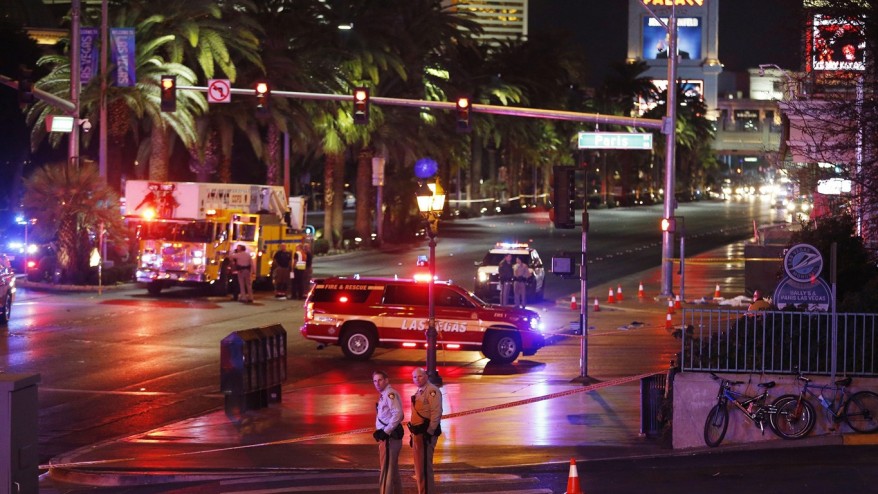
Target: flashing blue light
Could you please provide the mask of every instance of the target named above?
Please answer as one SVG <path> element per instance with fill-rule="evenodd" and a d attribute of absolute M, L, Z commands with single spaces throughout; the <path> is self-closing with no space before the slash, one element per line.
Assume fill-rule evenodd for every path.
<path fill-rule="evenodd" d="M 438 164 L 433 158 L 421 158 L 415 162 L 414 168 L 416 177 L 420 179 L 428 179 L 434 177 L 438 171 Z"/>

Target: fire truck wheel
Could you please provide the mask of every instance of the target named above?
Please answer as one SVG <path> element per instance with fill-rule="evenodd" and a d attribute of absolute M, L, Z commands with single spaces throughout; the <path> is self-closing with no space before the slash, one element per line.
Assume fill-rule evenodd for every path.
<path fill-rule="evenodd" d="M 494 331 L 487 334 L 483 343 L 483 348 L 482 353 L 490 360 L 494 363 L 507 364 L 516 360 L 521 351 L 521 346 L 515 334 L 507 331 Z"/>
<path fill-rule="evenodd" d="M 350 327 L 343 332 L 341 346 L 346 357 L 355 360 L 368 360 L 374 352 L 376 345 L 376 338 L 373 330 L 367 327 L 358 325 Z"/>
<path fill-rule="evenodd" d="M 215 296 L 226 296 L 229 292 L 230 279 L 229 266 L 229 259 L 224 259 L 219 270 L 219 279 L 217 280 L 211 285 L 211 294 Z"/>
<path fill-rule="evenodd" d="M 150 295 L 157 296 L 159 295 L 163 288 L 162 284 L 158 282 L 152 282 L 147 285 L 147 290 Z"/>

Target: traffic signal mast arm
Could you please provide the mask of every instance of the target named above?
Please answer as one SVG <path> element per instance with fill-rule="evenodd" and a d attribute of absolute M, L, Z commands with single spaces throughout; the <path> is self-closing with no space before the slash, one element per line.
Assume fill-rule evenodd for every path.
<path fill-rule="evenodd" d="M 70 115 L 74 115 L 75 106 L 72 102 L 54 95 L 34 86 L 31 90 L 35 98 L 45 101 L 50 105 L 63 111 Z M 20 89 L 17 81 L 4 75 L 0 75 L 0 83 L 16 90 Z"/>
<path fill-rule="evenodd" d="M 471 104 L 471 112 L 523 117 L 585 122 L 602 124 L 654 129 L 662 129 L 663 119 L 650 119 L 598 114 L 594 114 L 555 110 L 476 104 Z M 457 101 L 445 102 L 370 96 L 369 100 L 371 104 L 376 104 L 457 111 Z M 272 96 L 308 100 L 339 101 L 353 102 L 354 98 L 352 94 L 335 94 L 313 93 L 272 90 Z M 230 94 L 235 95 L 253 96 L 253 89 L 230 88 Z M 177 90 L 194 90 L 207 92 L 208 88 L 204 86 L 185 86 L 180 85 Z"/>

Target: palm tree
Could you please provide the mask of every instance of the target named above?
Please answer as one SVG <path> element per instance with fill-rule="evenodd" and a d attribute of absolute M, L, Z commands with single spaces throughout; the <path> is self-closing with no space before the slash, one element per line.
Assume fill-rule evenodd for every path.
<path fill-rule="evenodd" d="M 714 137 L 713 127 L 706 117 L 706 106 L 698 95 L 688 94 L 681 88 L 677 86 L 679 106 L 677 114 L 676 131 L 677 150 L 676 154 L 677 182 L 683 182 L 684 187 L 674 189 L 691 191 L 698 185 L 697 181 L 703 180 L 705 169 L 717 166 L 710 150 L 710 145 Z M 661 103 L 644 115 L 648 118 L 661 118 L 666 112 L 667 91 L 662 96 Z M 665 138 L 662 134 L 654 144 L 656 157 L 664 158 L 664 142 Z"/>
<path fill-rule="evenodd" d="M 248 13 L 256 8 L 249 0 L 236 0 L 232 2 L 217 2 L 213 0 L 187 0 L 183 2 L 172 2 L 149 0 L 138 0 L 143 14 L 159 22 L 149 24 L 149 30 L 143 34 L 146 39 L 171 35 L 171 40 L 161 46 L 163 56 L 172 63 L 185 65 L 192 68 L 194 73 L 198 74 L 196 80 L 205 84 L 208 80 L 222 75 L 233 83 L 238 79 L 238 65 L 242 64 L 264 70 L 259 53 L 259 40 L 262 30 L 257 22 Z M 150 178 L 156 180 L 167 180 L 169 175 L 167 158 L 170 148 L 162 135 L 167 127 L 159 120 L 153 118 L 150 167 Z M 231 150 L 228 128 L 216 129 L 202 127 L 202 134 L 215 135 L 214 141 L 206 141 L 213 149 L 205 148 L 204 142 L 199 147 L 197 138 L 184 143 L 198 168 L 198 162 L 208 157 L 220 161 L 218 153 Z M 188 129 L 193 135 L 197 135 L 196 123 L 192 121 Z M 173 126 L 175 122 L 172 115 L 164 114 Z M 173 128 L 180 136 L 180 130 Z"/>
<path fill-rule="evenodd" d="M 96 166 L 92 163 L 85 163 L 78 167 L 69 166 L 66 162 L 39 167 L 26 181 L 23 204 L 29 218 L 36 218 L 35 235 L 40 238 L 57 240 L 57 260 L 64 282 L 83 283 L 88 266 L 88 257 L 95 243 L 91 240 L 98 232 L 101 224 L 113 240 L 121 242 L 123 230 L 118 196 L 100 177 Z"/>
<path fill-rule="evenodd" d="M 194 85 L 196 80 L 196 74 L 185 65 L 167 62 L 161 55 L 165 45 L 175 40 L 173 35 L 151 37 L 153 25 L 160 22 L 161 18 L 146 16 L 137 1 L 127 7 L 115 10 L 114 24 L 135 26 L 135 35 L 142 41 L 136 44 L 135 63 L 137 81 L 133 87 L 118 87 L 108 84 L 107 99 L 111 121 L 107 123 L 111 135 L 118 137 L 129 133 L 134 135 L 135 143 L 139 143 L 138 159 L 139 163 L 150 163 L 150 179 L 167 180 L 168 158 L 173 135 L 177 136 L 188 149 L 194 147 L 197 137 L 194 117 L 207 109 L 206 100 L 201 93 L 193 91 L 177 91 L 177 112 L 163 113 L 160 107 L 160 81 L 163 74 L 177 74 L 179 85 Z M 37 87 L 64 99 L 70 96 L 70 62 L 68 54 L 42 56 L 38 65 L 51 68 L 47 75 L 35 83 Z M 31 147 L 35 150 L 47 136 L 44 119 L 57 111 L 41 99 L 28 109 L 28 123 L 31 127 Z M 94 79 L 84 87 L 80 95 L 81 116 L 95 123 L 98 119 L 100 81 Z M 47 137 L 53 146 L 59 145 L 63 135 L 55 133 Z M 149 139 L 142 139 L 142 132 L 149 134 Z M 83 141 L 87 144 L 92 134 L 88 134 Z"/>

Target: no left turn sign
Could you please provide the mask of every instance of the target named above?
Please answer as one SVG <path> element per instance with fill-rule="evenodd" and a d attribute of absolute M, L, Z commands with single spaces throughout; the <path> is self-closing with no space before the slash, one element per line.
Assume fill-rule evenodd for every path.
<path fill-rule="evenodd" d="M 230 81 L 226 79 L 210 79 L 208 85 L 208 103 L 229 103 L 231 99 Z"/>

